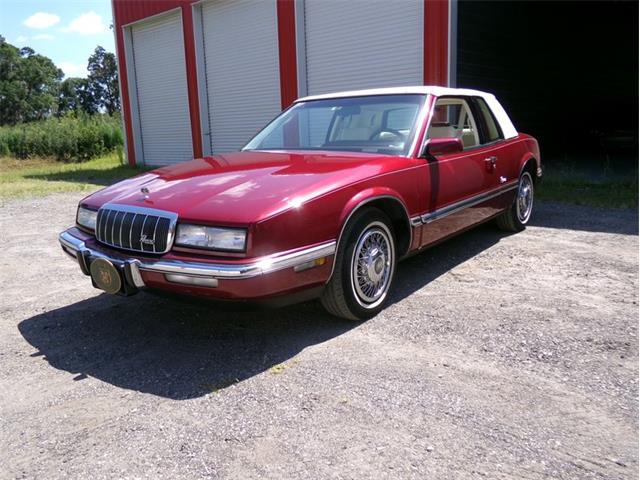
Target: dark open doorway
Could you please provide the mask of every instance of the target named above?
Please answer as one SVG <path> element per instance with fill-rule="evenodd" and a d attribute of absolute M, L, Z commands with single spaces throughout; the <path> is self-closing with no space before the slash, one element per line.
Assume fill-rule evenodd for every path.
<path fill-rule="evenodd" d="M 518 130 L 536 136 L 540 142 L 544 159 L 546 163 L 579 162 L 596 172 L 604 165 L 625 175 L 638 169 L 638 2 L 628 1 L 584 2 L 503 2 L 461 1 L 458 6 L 458 36 L 457 78 L 459 87 L 477 88 L 495 93 L 510 113 Z"/>

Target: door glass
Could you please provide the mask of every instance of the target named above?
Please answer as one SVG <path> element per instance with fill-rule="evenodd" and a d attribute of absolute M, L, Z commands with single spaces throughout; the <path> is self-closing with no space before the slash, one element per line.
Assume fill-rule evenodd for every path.
<path fill-rule="evenodd" d="M 462 141 L 464 149 L 474 147 L 480 144 L 477 125 L 466 100 L 459 98 L 447 98 L 438 99 L 434 108 L 434 113 L 427 134 L 427 138 L 449 138 L 453 137 L 458 138 Z"/>

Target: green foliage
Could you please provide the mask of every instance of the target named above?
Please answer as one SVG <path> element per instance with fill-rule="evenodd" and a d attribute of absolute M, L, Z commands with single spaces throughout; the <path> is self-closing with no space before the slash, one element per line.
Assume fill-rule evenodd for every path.
<path fill-rule="evenodd" d="M 56 110 L 59 84 L 63 74 L 49 58 L 35 53 L 31 48 L 27 47 L 20 49 L 4 41 L 0 41 L 0 125 L 39 120 L 51 115 Z"/>
<path fill-rule="evenodd" d="M 94 98 L 96 103 L 105 109 L 108 114 L 112 115 L 120 109 L 119 102 L 119 87 L 118 82 L 116 58 L 114 54 L 106 51 L 103 47 L 98 46 L 88 60 L 88 68 L 89 73 L 88 80 Z"/>
<path fill-rule="evenodd" d="M 122 149 L 123 139 L 120 118 L 103 115 L 68 114 L 60 118 L 51 118 L 38 122 L 0 127 L 0 154 L 8 156 L 14 156 L 21 159 L 37 157 L 52 157 L 58 160 L 69 161 L 84 161 L 111 152 L 117 152 Z"/>
<path fill-rule="evenodd" d="M 58 116 L 70 111 L 75 112 L 83 111 L 89 114 L 94 114 L 101 111 L 111 115 L 119 111 L 119 93 L 116 60 L 115 55 L 106 51 L 99 45 L 88 59 L 88 78 L 67 78 L 60 85 L 58 103 Z"/>
<path fill-rule="evenodd" d="M 64 72 L 56 67 L 49 58 L 35 53 L 33 49 L 26 47 L 20 49 L 8 43 L 0 36 L 0 125 L 9 125 L 45 119 L 54 115 L 61 116 L 69 112 L 93 114 L 103 112 L 113 116 L 120 108 L 116 58 L 114 54 L 107 51 L 99 45 L 87 61 L 88 78 L 67 78 L 63 81 Z"/>
<path fill-rule="evenodd" d="M 97 113 L 100 106 L 96 104 L 94 96 L 91 90 L 91 86 L 88 79 L 71 77 L 64 80 L 60 85 L 58 103 L 58 110 L 57 115 L 60 116 L 69 112 L 73 112 L 77 113 L 82 111 L 88 114 L 92 114 Z"/>

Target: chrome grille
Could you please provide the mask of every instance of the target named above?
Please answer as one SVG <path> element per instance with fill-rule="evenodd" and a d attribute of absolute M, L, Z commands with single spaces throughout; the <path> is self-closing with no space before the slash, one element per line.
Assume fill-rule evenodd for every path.
<path fill-rule="evenodd" d="M 122 205 L 108 204 L 98 210 L 96 229 L 96 237 L 100 242 L 110 246 L 147 253 L 165 253 L 171 248 L 174 236 L 177 219 L 176 213 L 147 208 Z"/>

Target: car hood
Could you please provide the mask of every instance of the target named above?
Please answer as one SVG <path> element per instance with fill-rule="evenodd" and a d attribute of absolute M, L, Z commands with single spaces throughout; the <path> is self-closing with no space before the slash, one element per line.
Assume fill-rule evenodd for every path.
<path fill-rule="evenodd" d="M 311 199 L 352 183 L 402 167 L 409 159 L 402 157 L 363 153 L 327 152 L 300 153 L 282 152 L 242 151 L 198 159 L 158 169 L 108 187 L 86 198 L 83 203 L 97 208 L 106 203 L 113 203 L 145 207 L 176 212 L 182 220 L 213 222 L 231 225 L 243 225 L 259 221 L 300 205 Z"/>

